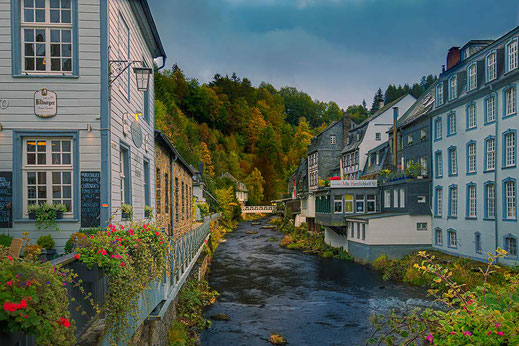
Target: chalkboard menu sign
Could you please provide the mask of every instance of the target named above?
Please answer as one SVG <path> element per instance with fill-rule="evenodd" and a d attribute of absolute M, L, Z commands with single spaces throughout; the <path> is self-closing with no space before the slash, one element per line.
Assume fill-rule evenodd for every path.
<path fill-rule="evenodd" d="M 0 172 L 0 228 L 12 228 L 12 172 Z"/>
<path fill-rule="evenodd" d="M 81 172 L 81 228 L 97 227 L 101 226 L 100 225 L 100 172 Z"/>

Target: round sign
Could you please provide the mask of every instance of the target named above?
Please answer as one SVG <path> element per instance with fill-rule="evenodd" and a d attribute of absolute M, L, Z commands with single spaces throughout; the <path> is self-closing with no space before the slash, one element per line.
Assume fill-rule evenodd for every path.
<path fill-rule="evenodd" d="M 131 127 L 132 139 L 136 147 L 139 148 L 142 146 L 143 141 L 143 137 L 142 128 L 138 122 L 137 121 L 133 121 Z"/>

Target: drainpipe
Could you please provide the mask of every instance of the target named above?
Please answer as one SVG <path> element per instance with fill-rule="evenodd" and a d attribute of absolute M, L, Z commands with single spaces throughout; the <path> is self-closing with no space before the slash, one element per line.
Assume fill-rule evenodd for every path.
<path fill-rule="evenodd" d="M 397 165 L 397 127 L 398 111 L 399 111 L 398 107 L 393 107 L 393 163 L 396 169 Z"/>
<path fill-rule="evenodd" d="M 495 209 L 494 207 L 495 213 L 494 227 L 495 229 L 495 247 L 493 253 L 497 249 L 499 241 L 498 228 L 498 214 L 499 216 L 498 207 L 499 203 L 497 198 L 498 184 L 498 172 L 497 174 L 499 157 L 498 150 L 499 146 L 498 145 L 498 132 L 499 134 L 498 128 L 500 116 L 496 116 L 495 129 L 495 141 L 496 145 L 495 156 L 494 182 L 495 190 L 495 202 L 494 200 Z M 494 91 L 492 83 L 490 86 L 491 93 Z M 496 263 L 499 263 L 499 258 L 496 258 Z M 497 113 L 497 103 L 496 105 L 496 115 Z M 500 192 L 504 194 L 504 191 Z M 497 101 L 497 94 L 496 99 Z"/>

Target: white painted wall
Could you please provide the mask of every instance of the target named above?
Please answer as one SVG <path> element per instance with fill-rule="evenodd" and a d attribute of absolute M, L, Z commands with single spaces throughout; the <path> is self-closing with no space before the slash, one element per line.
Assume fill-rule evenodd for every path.
<path fill-rule="evenodd" d="M 346 236 L 340 235 L 336 233 L 332 230 L 327 227 L 325 227 L 325 237 L 324 239 L 325 243 L 333 247 L 340 248 L 342 247 L 345 251 L 348 251 L 348 240 Z"/>

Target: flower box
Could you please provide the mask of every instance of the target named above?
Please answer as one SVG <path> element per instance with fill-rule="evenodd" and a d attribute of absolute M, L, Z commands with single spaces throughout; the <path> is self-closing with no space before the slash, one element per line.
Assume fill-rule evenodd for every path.
<path fill-rule="evenodd" d="M 130 214 L 123 211 L 122 214 L 122 220 L 129 220 L 130 218 Z"/>
<path fill-rule="evenodd" d="M 36 220 L 36 212 L 29 212 L 28 214 L 28 218 L 31 220 Z"/>
<path fill-rule="evenodd" d="M 80 279 L 84 282 L 95 282 L 103 278 L 105 274 L 104 268 L 100 267 L 96 264 L 90 269 L 83 263 L 78 261 L 74 261 L 76 262 L 71 263 L 69 267 L 78 275 L 78 279 Z"/>
<path fill-rule="evenodd" d="M 145 210 L 145 218 L 146 218 L 150 219 L 152 216 L 152 211 L 147 210 L 146 212 Z"/>

